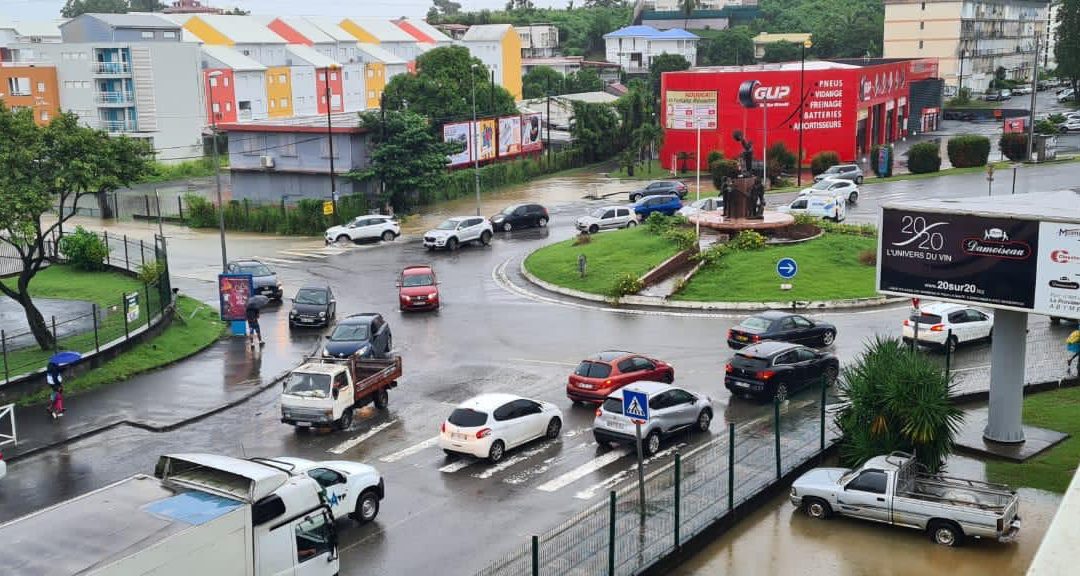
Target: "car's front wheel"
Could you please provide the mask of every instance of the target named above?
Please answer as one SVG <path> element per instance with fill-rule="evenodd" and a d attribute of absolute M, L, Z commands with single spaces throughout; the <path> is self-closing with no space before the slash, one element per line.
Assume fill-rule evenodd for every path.
<path fill-rule="evenodd" d="M 659 431 L 654 430 L 648 434 L 643 443 L 643 447 L 644 451 L 647 456 L 652 456 L 659 452 L 661 439 Z"/>
<path fill-rule="evenodd" d="M 707 432 L 711 424 L 712 416 L 711 412 L 706 409 L 700 412 L 696 423 L 698 430 L 702 432 Z"/>
<path fill-rule="evenodd" d="M 595 224 L 590 226 L 588 230 L 589 234 L 595 234 L 599 232 L 599 227 Z"/>
<path fill-rule="evenodd" d="M 453 251 L 457 250 L 459 243 L 456 238 L 451 238 L 446 242 L 446 246 L 448 250 Z"/>
<path fill-rule="evenodd" d="M 803 502 L 803 509 L 807 516 L 815 519 L 826 520 L 831 516 L 832 512 L 830 505 L 826 502 L 817 498 L 805 498 Z"/>
<path fill-rule="evenodd" d="M 849 194 L 848 201 L 849 204 L 857 204 L 858 200 L 858 192 L 853 191 Z"/>
<path fill-rule="evenodd" d="M 504 222 L 502 226 L 502 230 L 506 232 L 510 232 L 512 229 L 512 224 L 509 222 Z"/>
<path fill-rule="evenodd" d="M 821 337 L 820 342 L 822 346 L 829 346 L 833 344 L 835 340 L 836 333 L 832 330 L 828 330 L 823 333 Z"/>
<path fill-rule="evenodd" d="M 353 516 L 356 521 L 363 524 L 373 521 L 377 517 L 380 506 L 378 495 L 374 489 L 369 489 L 361 494 L 357 501 Z"/>
<path fill-rule="evenodd" d="M 340 234 L 334 241 L 339 244 L 344 244 L 351 243 L 352 239 L 348 235 L 344 234 Z"/>
<path fill-rule="evenodd" d="M 537 223 L 539 227 L 546 227 L 548 223 L 548 219 L 545 217 L 541 217 L 538 221 Z"/>
<path fill-rule="evenodd" d="M 354 416 L 352 407 L 348 407 L 343 413 L 340 418 L 336 421 L 335 426 L 338 430 L 348 430 L 351 426 L 353 422 L 353 416 Z"/>

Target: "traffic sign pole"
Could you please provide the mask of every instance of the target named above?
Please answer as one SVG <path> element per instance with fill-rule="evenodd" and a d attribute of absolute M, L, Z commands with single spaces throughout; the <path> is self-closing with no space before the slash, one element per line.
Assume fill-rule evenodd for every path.
<path fill-rule="evenodd" d="M 638 464 L 638 481 L 639 501 L 640 520 L 643 524 L 645 520 L 645 498 L 644 479 L 643 456 L 641 429 L 641 421 L 635 420 L 636 449 Z"/>

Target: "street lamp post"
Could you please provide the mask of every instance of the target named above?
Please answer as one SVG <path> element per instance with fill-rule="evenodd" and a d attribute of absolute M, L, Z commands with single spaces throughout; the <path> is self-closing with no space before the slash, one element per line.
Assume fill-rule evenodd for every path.
<path fill-rule="evenodd" d="M 803 42 L 801 49 L 799 92 L 800 92 L 799 111 L 798 150 L 797 173 L 797 186 L 801 188 L 801 179 L 803 164 L 803 142 L 804 120 L 804 105 L 806 96 L 804 86 L 805 64 L 806 50 L 812 47 L 812 41 L 808 39 Z"/>
<path fill-rule="evenodd" d="M 963 67 L 965 58 L 968 52 L 965 48 L 960 51 L 959 69 L 958 72 L 958 83 L 957 98 L 962 99 L 963 79 Z"/>
<path fill-rule="evenodd" d="M 481 216 L 480 184 L 479 167 L 479 143 L 477 117 L 476 98 L 475 72 L 479 65 L 473 63 L 470 68 L 473 116 L 473 143 L 472 150 L 474 161 L 474 170 L 476 201 L 476 215 Z"/>
<path fill-rule="evenodd" d="M 213 87 L 216 82 L 214 79 L 224 74 L 219 70 L 215 70 L 207 73 L 208 98 L 210 106 L 212 145 L 212 159 L 215 175 L 216 194 L 218 206 L 218 216 L 222 269 L 223 274 L 228 272 L 224 217 L 225 207 L 223 203 L 220 173 L 220 165 L 218 157 L 218 146 L 216 122 L 218 114 L 214 109 Z"/>
<path fill-rule="evenodd" d="M 337 66 L 332 65 L 324 69 L 327 130 L 329 161 L 329 176 L 330 182 L 331 198 L 333 205 L 333 211 L 332 220 L 336 224 L 338 220 L 338 209 L 337 202 L 338 198 L 336 186 L 333 139 L 332 126 L 332 107 L 330 81 L 330 70 L 337 70 Z"/>
<path fill-rule="evenodd" d="M 700 127 L 701 119 L 699 114 L 695 113 L 696 143 L 696 152 L 695 156 L 696 170 L 696 200 L 700 202 L 701 196 L 701 125 Z M 700 217 L 696 219 L 696 235 L 700 240 Z"/>

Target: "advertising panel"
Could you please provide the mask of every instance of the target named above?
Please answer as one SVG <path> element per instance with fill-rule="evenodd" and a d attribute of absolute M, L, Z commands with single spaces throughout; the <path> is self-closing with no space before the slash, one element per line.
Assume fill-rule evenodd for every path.
<path fill-rule="evenodd" d="M 699 127 L 696 122 L 700 122 L 700 129 L 716 129 L 718 116 L 717 91 L 667 91 L 666 96 L 666 129 L 694 130 Z"/>
<path fill-rule="evenodd" d="M 462 151 L 449 157 L 449 165 L 453 167 L 467 164 L 472 162 L 470 128 L 472 123 L 456 123 L 443 125 L 443 134 L 444 142 L 459 142 L 463 148 Z"/>
<path fill-rule="evenodd" d="M 503 157 L 516 155 L 521 153 L 522 132 L 521 117 L 519 116 L 498 118 L 498 156 Z"/>
<path fill-rule="evenodd" d="M 253 282 L 251 274 L 219 274 L 218 278 L 219 288 L 219 307 L 222 321 L 246 320 L 246 309 L 247 301 L 252 293 Z"/>
<path fill-rule="evenodd" d="M 522 129 L 521 133 L 522 139 L 522 152 L 529 152 L 541 150 L 543 148 L 542 131 L 542 116 L 538 113 L 533 114 L 527 114 L 522 117 Z"/>
<path fill-rule="evenodd" d="M 1030 311 L 1036 305 L 1036 281 L 1039 262 L 1040 224 L 1036 221 L 894 209 L 884 209 L 879 244 L 878 290 L 882 292 L 907 296 L 926 296 Z"/>
<path fill-rule="evenodd" d="M 477 131 L 479 160 L 483 161 L 495 158 L 496 154 L 496 123 L 495 118 L 477 121 Z"/>
<path fill-rule="evenodd" d="M 1067 224 L 1051 222 L 1040 222 L 1039 227 L 1038 256 L 1038 270 L 1035 289 L 1035 312 L 1060 317 L 1080 318 L 1080 224 Z"/>

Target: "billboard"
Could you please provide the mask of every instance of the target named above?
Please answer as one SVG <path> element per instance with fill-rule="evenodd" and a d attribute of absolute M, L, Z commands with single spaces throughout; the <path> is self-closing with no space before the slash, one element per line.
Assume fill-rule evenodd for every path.
<path fill-rule="evenodd" d="M 478 140 L 478 144 L 477 148 L 480 161 L 492 159 L 496 157 L 496 125 L 497 123 L 495 119 L 488 119 L 484 120 L 480 120 L 475 124 L 477 125 L 476 136 Z"/>
<path fill-rule="evenodd" d="M 520 116 L 498 118 L 498 157 L 505 157 L 520 154 L 522 150 L 522 125 Z"/>
<path fill-rule="evenodd" d="M 247 301 L 252 293 L 253 284 L 252 275 L 248 274 L 219 274 L 218 278 L 219 288 L 219 308 L 222 321 L 246 320 L 246 309 Z"/>
<path fill-rule="evenodd" d="M 1037 251 L 1037 268 L 1035 292 L 1035 311 L 1052 316 L 1076 318 L 1080 319 L 1080 224 L 1070 224 L 1051 222 L 1040 222 Z"/>
<path fill-rule="evenodd" d="M 471 137 L 470 133 L 471 123 L 455 123 L 443 125 L 443 136 L 444 142 L 459 142 L 464 148 L 462 151 L 449 157 L 449 166 L 457 166 L 467 164 L 472 161 L 471 148 Z"/>
<path fill-rule="evenodd" d="M 538 113 L 533 114 L 527 114 L 522 117 L 522 129 L 521 131 L 522 141 L 521 151 L 526 152 L 537 151 L 543 149 L 542 130 L 542 116 Z"/>
<path fill-rule="evenodd" d="M 699 127 L 696 121 L 699 121 L 701 129 L 716 129 L 718 113 L 716 91 L 667 91 L 666 96 L 666 128 L 672 129 L 693 130 Z"/>

